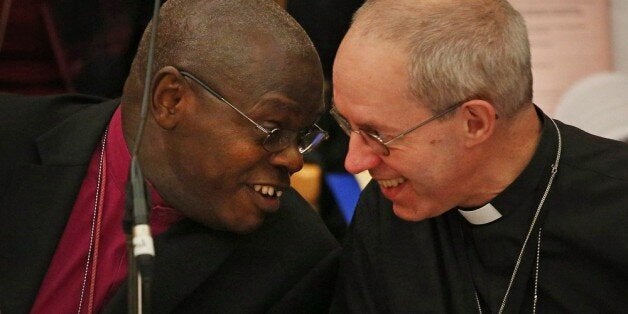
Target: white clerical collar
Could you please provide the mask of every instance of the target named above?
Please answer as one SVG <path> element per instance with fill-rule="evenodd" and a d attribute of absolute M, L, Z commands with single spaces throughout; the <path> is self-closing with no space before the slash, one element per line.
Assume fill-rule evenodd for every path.
<path fill-rule="evenodd" d="M 477 209 L 473 210 L 464 210 L 458 209 L 461 215 L 470 223 L 474 225 L 480 225 L 489 223 L 494 221 L 502 217 L 501 213 L 492 205 L 489 203 Z"/>

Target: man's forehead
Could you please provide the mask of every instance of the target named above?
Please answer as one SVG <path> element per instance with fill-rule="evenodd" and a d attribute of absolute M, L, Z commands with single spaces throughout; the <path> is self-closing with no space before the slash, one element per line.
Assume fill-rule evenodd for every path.
<path fill-rule="evenodd" d="M 262 101 L 263 105 L 269 106 L 275 110 L 283 111 L 294 117 L 297 117 L 311 122 L 318 120 L 325 111 L 325 105 L 322 97 L 318 98 L 306 97 L 297 98 L 291 97 L 282 93 L 276 93 L 273 98 L 266 94 Z"/>
<path fill-rule="evenodd" d="M 370 45 L 366 45 L 349 41 L 343 49 L 339 50 L 333 72 L 334 86 L 334 98 L 340 95 L 344 97 L 363 98 L 363 101 L 375 100 L 374 97 L 385 101 L 394 101 L 397 96 L 407 96 L 409 88 L 409 76 L 407 54 L 402 50 L 390 45 L 378 49 Z"/>

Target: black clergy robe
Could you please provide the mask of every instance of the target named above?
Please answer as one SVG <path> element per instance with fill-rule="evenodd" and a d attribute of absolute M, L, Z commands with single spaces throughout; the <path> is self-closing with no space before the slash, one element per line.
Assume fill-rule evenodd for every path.
<path fill-rule="evenodd" d="M 532 160 L 517 179 L 490 202 L 503 216 L 498 220 L 482 225 L 472 225 L 455 208 L 438 217 L 416 222 L 403 221 L 394 215 L 390 202 L 382 196 L 377 185 L 372 181 L 362 194 L 345 242 L 338 284 L 332 309 L 332 313 L 478 313 L 477 295 L 483 313 L 498 313 L 516 261 L 534 214 L 546 188 L 557 152 L 557 132 L 550 119 L 538 110 L 543 122 L 542 137 Z M 533 304 L 534 282 L 538 276 L 538 298 L 536 309 L 538 313 L 625 313 L 628 309 L 628 145 L 588 134 L 576 128 L 557 122 L 562 138 L 562 149 L 558 171 L 528 243 L 504 309 L 504 313 L 531 313 Z M 542 228 L 538 272 L 535 277 L 538 228 Z"/>
<path fill-rule="evenodd" d="M 154 279 L 151 294 L 152 313 L 326 313 L 332 298 L 339 246 L 318 215 L 299 194 L 290 188 L 283 194 L 280 209 L 267 217 L 261 227 L 249 235 L 240 235 L 211 229 L 187 219 L 183 219 L 155 238 Z M 76 95 L 34 97 L 0 94 L 0 314 L 26 313 L 30 311 L 71 212 L 91 157 L 119 101 Z M 105 313 L 127 313 L 127 283 L 120 287 L 104 309 Z"/>

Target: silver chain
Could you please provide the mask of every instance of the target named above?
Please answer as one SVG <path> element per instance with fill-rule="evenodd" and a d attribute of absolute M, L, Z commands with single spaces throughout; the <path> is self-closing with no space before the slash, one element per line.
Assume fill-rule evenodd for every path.
<path fill-rule="evenodd" d="M 538 281 L 539 277 L 540 259 L 541 237 L 542 228 L 539 228 L 537 242 L 536 262 L 535 267 L 535 274 L 534 289 L 533 304 L 533 308 L 532 312 L 536 314 L 536 308 L 538 297 Z"/>
<path fill-rule="evenodd" d="M 98 210 L 98 204 L 101 196 L 100 194 L 102 177 L 103 163 L 105 151 L 105 146 L 107 135 L 107 130 L 105 130 L 101 144 L 101 150 L 99 160 L 98 169 L 98 173 L 95 199 L 93 209 L 93 213 L 92 218 L 90 235 L 89 248 L 87 254 L 87 260 L 85 266 L 85 270 L 83 276 L 83 280 L 81 290 L 79 303 L 77 313 L 80 314 L 82 309 L 83 301 L 88 279 L 89 268 L 91 263 L 91 258 L 93 255 L 94 236 L 96 223 L 96 219 Z"/>
<path fill-rule="evenodd" d="M 498 313 L 502 314 L 508 299 L 508 297 L 515 279 L 525 251 L 525 249 L 532 233 L 542 207 L 547 197 L 558 169 L 562 148 L 562 139 L 560 131 L 555 121 L 552 118 L 548 119 L 552 122 L 557 132 L 558 141 L 556 158 L 551 167 L 551 175 L 548 183 L 534 215 L 518 256 L 506 290 L 499 309 Z M 541 228 L 539 228 L 537 247 L 536 262 L 534 288 L 533 305 L 533 313 L 536 313 L 536 308 L 538 296 L 538 282 L 540 259 L 541 237 Z M 482 310 L 476 288 L 475 297 L 478 308 L 478 312 L 481 314 Z"/>

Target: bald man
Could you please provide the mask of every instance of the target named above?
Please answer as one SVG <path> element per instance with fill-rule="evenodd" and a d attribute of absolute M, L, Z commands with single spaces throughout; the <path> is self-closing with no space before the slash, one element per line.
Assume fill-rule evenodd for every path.
<path fill-rule="evenodd" d="M 333 74 L 334 107 L 331 112 L 350 138 L 345 167 L 352 173 L 368 171 L 374 179 L 363 192 L 344 245 L 338 288 L 333 308 L 337 313 L 592 313 L 619 313 L 628 309 L 628 147 L 623 143 L 597 137 L 549 118 L 532 101 L 532 80 L 528 39 L 523 17 L 505 0 L 382 0 L 367 2 L 354 16 L 354 22 L 337 52 Z"/>
<path fill-rule="evenodd" d="M 331 298 L 338 245 L 311 207 L 290 187 L 290 175 L 303 167 L 303 154 L 313 150 L 327 135 L 315 123 L 324 110 L 322 69 L 315 49 L 303 30 L 273 1 L 188 1 L 170 0 L 161 8 L 150 99 L 143 138 L 136 144 L 148 47 L 148 30 L 144 35 L 120 100 L 107 100 L 76 95 L 36 98 L 3 95 L 0 99 L 0 265 L 0 312 L 5 313 L 88 313 L 105 311 L 119 313 L 127 312 L 127 262 L 122 222 L 124 214 L 124 191 L 129 172 L 130 152 L 138 143 L 139 157 L 151 199 L 150 223 L 155 241 L 154 279 L 151 296 L 153 312 L 200 313 L 318 312 L 327 310 Z"/>

